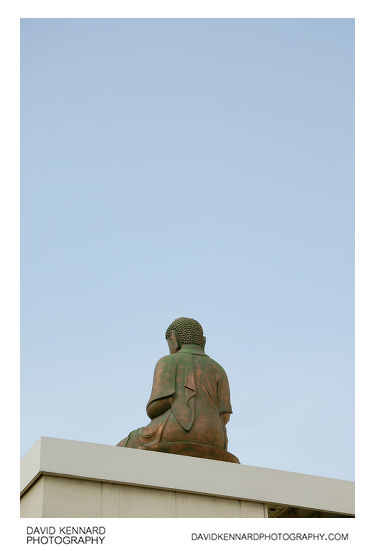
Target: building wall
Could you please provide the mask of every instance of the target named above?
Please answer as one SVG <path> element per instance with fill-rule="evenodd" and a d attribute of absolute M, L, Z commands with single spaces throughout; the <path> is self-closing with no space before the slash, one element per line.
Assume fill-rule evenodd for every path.
<path fill-rule="evenodd" d="M 128 485 L 47 475 L 43 475 L 35 482 L 21 498 L 21 517 L 72 518 L 231 518 L 262 518 L 267 516 L 267 508 L 263 503 L 191 493 Z"/>
<path fill-rule="evenodd" d="M 28 518 L 39 518 L 43 517 L 43 501 L 44 481 L 45 477 L 40 477 L 29 489 L 21 498 L 21 517 Z"/>

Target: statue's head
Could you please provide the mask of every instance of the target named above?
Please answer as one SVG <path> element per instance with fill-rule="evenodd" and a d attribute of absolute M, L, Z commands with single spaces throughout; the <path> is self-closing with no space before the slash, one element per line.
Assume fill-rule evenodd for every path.
<path fill-rule="evenodd" d="M 166 330 L 166 337 L 171 354 L 177 352 L 184 344 L 194 344 L 199 346 L 204 350 L 206 339 L 203 334 L 203 329 L 199 322 L 190 318 L 180 317 L 173 321 Z"/>

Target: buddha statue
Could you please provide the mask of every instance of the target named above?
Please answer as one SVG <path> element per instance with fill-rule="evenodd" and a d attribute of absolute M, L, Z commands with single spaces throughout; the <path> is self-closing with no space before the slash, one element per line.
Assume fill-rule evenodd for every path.
<path fill-rule="evenodd" d="M 146 407 L 146 412 L 151 421 L 147 426 L 134 430 L 125 438 L 119 442 L 117 446 L 185 455 L 239 463 L 238 459 L 227 451 L 227 435 L 226 426 L 232 412 L 230 400 L 230 389 L 226 373 L 222 367 L 205 353 L 206 340 L 201 325 L 194 319 L 181 317 L 172 322 L 166 331 L 166 338 L 171 354 L 162 358 L 156 364 L 151 395 Z"/>

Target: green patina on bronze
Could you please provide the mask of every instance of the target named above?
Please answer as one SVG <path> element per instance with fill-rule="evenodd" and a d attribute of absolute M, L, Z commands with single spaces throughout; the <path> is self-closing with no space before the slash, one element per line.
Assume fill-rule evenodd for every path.
<path fill-rule="evenodd" d="M 204 352 L 206 340 L 201 326 L 196 320 L 189 318 L 177 318 L 168 328 L 165 334 L 171 354 L 160 359 L 155 368 L 151 395 L 145 409 L 151 421 L 147 426 L 134 430 L 117 445 L 119 446 L 220 460 L 239 463 L 238 459 L 227 451 L 227 438 L 226 425 L 232 412 L 228 379 L 224 369 Z"/>

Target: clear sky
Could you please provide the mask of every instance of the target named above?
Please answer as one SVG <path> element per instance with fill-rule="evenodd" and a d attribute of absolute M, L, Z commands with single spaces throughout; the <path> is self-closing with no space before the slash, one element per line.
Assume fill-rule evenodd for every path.
<path fill-rule="evenodd" d="M 41 435 L 115 445 L 133 429 L 148 423 L 145 411 L 156 361 L 169 352 L 163 335 L 170 322 L 181 315 L 200 320 L 207 337 L 206 352 L 226 368 L 231 387 L 233 414 L 228 425 L 229 449 L 245 464 L 353 480 L 354 476 L 354 21 L 350 19 L 178 19 L 131 20 L 117 19 L 24 19 L 21 23 L 21 451 L 23 455 Z"/>

